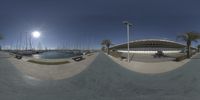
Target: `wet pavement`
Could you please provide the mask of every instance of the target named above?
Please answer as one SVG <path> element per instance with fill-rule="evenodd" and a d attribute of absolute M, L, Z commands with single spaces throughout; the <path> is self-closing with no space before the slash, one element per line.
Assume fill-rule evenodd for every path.
<path fill-rule="evenodd" d="M 165 73 L 154 75 L 150 75 L 142 74 L 127 70 L 114 62 L 108 57 L 101 52 L 94 61 L 89 67 L 79 74 L 73 77 L 68 79 L 58 80 L 50 80 L 48 81 L 40 80 L 27 76 L 23 74 L 17 69 L 4 57 L 0 57 L 0 100 L 199 100 L 200 98 L 200 61 L 200 55 L 195 56 L 190 62 L 179 68 L 173 71 Z"/>

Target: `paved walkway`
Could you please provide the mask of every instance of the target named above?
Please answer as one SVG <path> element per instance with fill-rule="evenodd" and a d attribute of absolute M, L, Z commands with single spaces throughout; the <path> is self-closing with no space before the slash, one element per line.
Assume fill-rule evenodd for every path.
<path fill-rule="evenodd" d="M 79 74 L 69 79 L 60 80 L 54 81 L 46 81 L 36 80 L 25 76 L 21 73 L 5 58 L 0 58 L 0 100 L 199 100 L 200 98 L 200 54 L 194 58 L 188 63 L 179 69 L 167 73 L 155 75 L 145 75 L 133 72 L 126 69 L 115 63 L 109 58 L 105 54 L 100 53 L 94 62 L 85 70 Z"/>
<path fill-rule="evenodd" d="M 157 57 L 155 59 L 154 54 L 130 54 L 130 60 L 140 62 L 166 62 L 164 61 L 168 62 L 166 61 L 172 61 L 176 59 L 176 57 L 183 55 L 185 54 L 181 53 L 173 53 L 175 54 L 171 53 L 173 54 L 165 54 L 165 56 L 163 57 L 159 57 L 161 58 Z M 122 56 L 126 57 L 129 55 L 126 53 L 122 53 Z"/>

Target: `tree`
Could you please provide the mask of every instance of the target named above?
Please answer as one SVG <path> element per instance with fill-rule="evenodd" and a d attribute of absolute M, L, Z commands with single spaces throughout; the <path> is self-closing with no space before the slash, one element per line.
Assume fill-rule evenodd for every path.
<path fill-rule="evenodd" d="M 102 41 L 101 44 L 101 45 L 106 47 L 107 49 L 107 54 L 109 54 L 109 48 L 111 44 L 112 46 L 112 44 L 111 40 L 107 39 L 106 39 Z"/>
<path fill-rule="evenodd" d="M 177 36 L 178 39 L 182 39 L 181 40 L 186 42 L 186 47 L 187 45 L 186 49 L 187 47 L 187 58 L 190 58 L 191 52 L 190 47 L 191 49 L 191 45 L 193 41 L 196 42 L 197 42 L 198 39 L 200 39 L 200 35 L 198 33 L 192 32 L 187 32 L 182 35 Z"/>
<path fill-rule="evenodd" d="M 198 52 L 200 52 L 200 45 L 198 45 L 197 48 L 198 48 Z"/>

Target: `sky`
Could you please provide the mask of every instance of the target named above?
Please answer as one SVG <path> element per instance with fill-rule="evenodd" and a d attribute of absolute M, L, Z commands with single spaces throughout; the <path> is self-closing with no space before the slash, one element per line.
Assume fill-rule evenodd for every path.
<path fill-rule="evenodd" d="M 190 31 L 200 32 L 200 11 L 199 13 L 200 5 L 199 7 L 200 1 L 198 0 L 0 0 L 0 33 L 3 35 L 4 39 L 0 40 L 0 44 L 5 47 L 19 47 L 20 43 L 24 45 L 26 33 L 30 35 L 34 31 L 38 31 L 42 34 L 40 38 L 30 38 L 34 48 L 38 47 L 38 45 L 49 48 L 60 48 L 64 47 L 75 48 L 100 48 L 100 42 L 104 39 L 109 39 L 115 44 L 127 42 L 126 27 L 122 22 L 126 20 L 130 22 L 135 25 L 130 29 L 130 40 L 147 39 L 167 39 L 176 41 L 176 36 Z M 197 43 L 193 44 L 196 45 Z"/>

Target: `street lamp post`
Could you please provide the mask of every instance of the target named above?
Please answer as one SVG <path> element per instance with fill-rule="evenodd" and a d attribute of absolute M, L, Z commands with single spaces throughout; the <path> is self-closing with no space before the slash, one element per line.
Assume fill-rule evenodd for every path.
<path fill-rule="evenodd" d="M 127 27 L 127 43 L 128 55 L 128 62 L 130 62 L 129 49 L 129 35 L 130 33 L 129 28 L 134 25 L 132 25 L 132 24 L 127 21 L 123 21 L 123 25 L 124 23 Z"/>

